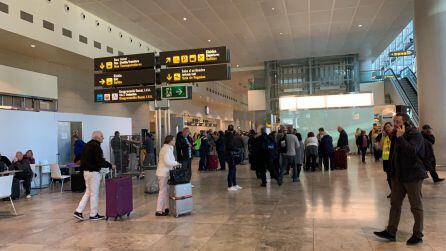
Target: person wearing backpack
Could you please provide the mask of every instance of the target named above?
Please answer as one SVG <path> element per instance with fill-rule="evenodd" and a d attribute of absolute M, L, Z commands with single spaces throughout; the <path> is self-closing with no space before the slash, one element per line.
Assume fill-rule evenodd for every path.
<path fill-rule="evenodd" d="M 361 135 L 357 138 L 356 143 L 360 148 L 362 163 L 366 163 L 365 160 L 365 155 L 366 155 L 369 144 L 369 142 L 370 142 L 365 130 L 362 130 L 361 133 Z"/>
<path fill-rule="evenodd" d="M 430 125 L 427 124 L 422 126 L 422 130 L 421 133 L 425 140 L 426 148 L 426 159 L 427 169 L 429 172 L 435 184 L 436 183 L 442 182 L 446 179 L 442 178 L 439 178 L 438 174 L 436 171 L 436 161 L 435 154 L 433 148 L 434 143 L 435 145 L 435 138 L 432 132 L 432 129 Z"/>
<path fill-rule="evenodd" d="M 413 234 L 406 243 L 408 245 L 415 245 L 423 242 L 423 227 L 424 215 L 422 199 L 422 184 L 424 179 L 428 178 L 424 161 L 426 157 L 424 139 L 420 132 L 410 123 L 410 119 L 408 115 L 404 113 L 397 113 L 394 117 L 394 125 L 395 131 L 392 136 L 391 140 L 390 155 L 392 186 L 391 193 L 391 207 L 389 215 L 388 227 L 383 231 L 373 233 L 378 237 L 389 240 L 394 242 L 400 220 L 404 198 L 408 195 L 411 209 L 414 219 Z"/>

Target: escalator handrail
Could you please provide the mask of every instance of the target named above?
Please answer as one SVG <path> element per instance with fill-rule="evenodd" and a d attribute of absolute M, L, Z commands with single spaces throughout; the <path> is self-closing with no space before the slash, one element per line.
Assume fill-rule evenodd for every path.
<path fill-rule="evenodd" d="M 417 78 L 415 74 L 410 67 L 405 67 L 400 71 L 400 75 L 401 77 L 405 76 L 409 79 L 409 81 L 416 92 L 417 90 Z M 407 72 L 410 73 L 406 76 L 407 75 L 403 73 Z"/>
<path fill-rule="evenodd" d="M 414 104 L 410 101 L 407 94 L 402 87 L 400 81 L 394 71 L 390 68 L 388 68 L 384 73 L 384 75 L 388 75 L 385 73 L 390 72 L 393 77 L 391 80 L 392 83 L 401 97 L 405 103 L 409 104 L 412 110 L 414 118 L 415 121 L 413 121 L 417 126 L 419 119 L 418 111 L 414 109 L 416 108 L 415 107 Z M 396 84 L 395 82 L 396 80 Z"/>

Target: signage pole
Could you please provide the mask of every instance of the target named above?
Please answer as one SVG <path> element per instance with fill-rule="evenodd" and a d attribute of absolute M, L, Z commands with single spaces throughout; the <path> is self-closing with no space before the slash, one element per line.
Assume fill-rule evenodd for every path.
<path fill-rule="evenodd" d="M 168 134 L 172 134 L 171 129 L 171 123 L 170 108 L 170 102 L 171 101 L 167 100 L 167 107 L 168 105 L 167 114 L 167 130 Z M 175 134 L 174 136 L 176 136 Z"/>
<path fill-rule="evenodd" d="M 164 136 L 167 136 L 168 135 L 167 122 L 167 110 L 163 110 L 164 116 Z"/>

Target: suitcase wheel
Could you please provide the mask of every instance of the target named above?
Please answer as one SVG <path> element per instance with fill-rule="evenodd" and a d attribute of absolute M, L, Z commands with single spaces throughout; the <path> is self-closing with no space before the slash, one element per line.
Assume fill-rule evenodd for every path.
<path fill-rule="evenodd" d="M 130 216 L 130 211 L 127 215 L 128 219 Z"/>

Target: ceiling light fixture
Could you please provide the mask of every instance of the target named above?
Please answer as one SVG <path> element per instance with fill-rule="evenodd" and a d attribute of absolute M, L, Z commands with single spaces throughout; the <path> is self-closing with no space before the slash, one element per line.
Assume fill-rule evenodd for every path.
<path fill-rule="evenodd" d="M 361 24 L 359 24 L 358 27 L 360 27 L 360 28 L 364 26 Z"/>
<path fill-rule="evenodd" d="M 208 38 L 208 42 L 211 42 L 210 38 L 209 40 Z"/>
<path fill-rule="evenodd" d="M 36 46 L 37 45 L 31 44 L 30 47 L 35 48 Z"/>
<path fill-rule="evenodd" d="M 236 66 L 238 69 L 239 65 L 239 64 L 237 64 Z"/>
<path fill-rule="evenodd" d="M 274 9 L 276 8 L 272 7 L 272 11 L 276 10 Z"/>
<path fill-rule="evenodd" d="M 283 35 L 283 33 L 281 32 L 278 34 Z"/>
<path fill-rule="evenodd" d="M 185 17 L 183 17 L 183 21 L 187 21 L 187 18 Z"/>

